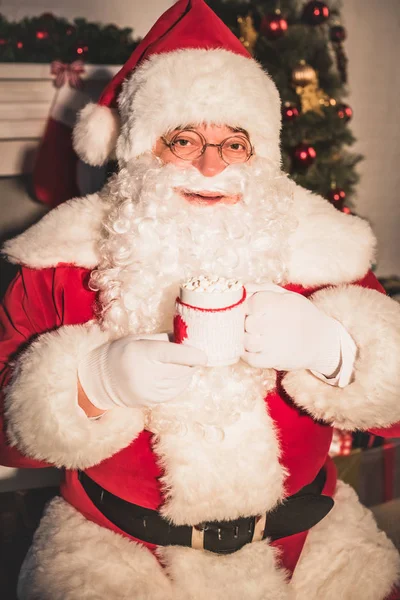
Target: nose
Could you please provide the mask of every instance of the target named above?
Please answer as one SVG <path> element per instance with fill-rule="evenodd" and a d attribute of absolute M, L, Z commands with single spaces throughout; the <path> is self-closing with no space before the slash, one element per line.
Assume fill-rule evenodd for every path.
<path fill-rule="evenodd" d="M 207 147 L 202 155 L 192 163 L 195 168 L 205 177 L 211 177 L 216 175 L 222 172 L 227 166 L 220 156 L 219 152 L 217 147 L 207 146 Z"/>

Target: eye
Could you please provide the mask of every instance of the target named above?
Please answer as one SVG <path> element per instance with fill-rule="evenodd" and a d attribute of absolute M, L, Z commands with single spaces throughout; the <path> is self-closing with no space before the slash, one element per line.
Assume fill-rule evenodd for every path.
<path fill-rule="evenodd" d="M 190 140 L 186 138 L 178 138 L 173 141 L 173 145 L 180 147 L 186 147 L 190 145 L 192 143 L 191 140 Z"/>
<path fill-rule="evenodd" d="M 188 130 L 184 130 L 179 132 L 172 138 L 171 143 L 171 148 L 175 154 L 179 157 L 186 159 L 192 158 L 201 152 L 203 144 L 201 137 L 197 133 L 193 131 Z"/>
<path fill-rule="evenodd" d="M 224 147 L 223 145 L 224 150 L 230 153 L 234 154 L 238 154 L 247 153 L 249 150 L 250 144 L 247 139 L 242 136 L 233 136 L 225 140 Z"/>
<path fill-rule="evenodd" d="M 234 142 L 230 144 L 229 145 L 229 149 L 235 151 L 242 151 L 246 150 L 246 149 L 245 145 L 239 142 Z"/>

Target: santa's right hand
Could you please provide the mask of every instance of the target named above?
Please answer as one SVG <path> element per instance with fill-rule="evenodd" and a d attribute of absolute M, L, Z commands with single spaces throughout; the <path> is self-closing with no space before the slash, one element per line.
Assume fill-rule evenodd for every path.
<path fill-rule="evenodd" d="M 206 365 L 207 357 L 204 352 L 196 348 L 167 341 L 156 341 L 152 339 L 138 339 L 137 336 L 129 335 L 115 341 L 106 343 L 90 352 L 81 362 L 78 369 L 79 381 L 90 402 L 99 409 L 106 410 L 116 406 L 123 407 L 150 406 L 170 400 L 183 393 L 190 383 L 196 366 Z"/>

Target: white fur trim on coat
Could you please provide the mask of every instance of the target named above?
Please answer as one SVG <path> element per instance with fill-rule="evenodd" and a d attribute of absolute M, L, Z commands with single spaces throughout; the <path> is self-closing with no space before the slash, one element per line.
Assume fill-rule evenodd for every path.
<path fill-rule="evenodd" d="M 159 549 L 162 561 L 166 566 L 165 571 L 150 551 L 142 546 L 87 520 L 64 500 L 57 498 L 50 503 L 35 535 L 33 544 L 23 564 L 18 588 L 19 600 L 105 600 L 109 598 L 115 600 L 286 600 L 290 598 L 284 572 L 276 567 L 276 550 L 268 546 L 266 541 L 248 545 L 234 554 L 223 556 L 201 550 L 173 547 Z"/>
<path fill-rule="evenodd" d="M 340 212 L 326 200 L 298 185 L 294 185 L 294 201 L 291 215 L 298 221 L 298 225 L 289 238 L 289 258 L 287 280 L 291 283 L 297 283 L 307 287 L 328 284 L 336 285 L 342 283 L 350 283 L 362 278 L 370 268 L 374 260 L 376 240 L 368 223 L 361 218 Z"/>
<path fill-rule="evenodd" d="M 120 136 L 117 143 L 117 157 L 122 165 L 141 154 L 152 150 L 157 138 L 169 131 L 181 126 L 196 125 L 204 123 L 237 127 L 247 130 L 257 155 L 268 158 L 276 164 L 280 164 L 280 133 L 281 121 L 280 98 L 276 87 L 272 80 L 255 60 L 224 50 L 185 49 L 153 56 L 143 62 L 124 83 L 118 101 L 122 124 Z"/>
<path fill-rule="evenodd" d="M 376 242 L 368 224 L 360 218 L 340 213 L 327 201 L 293 183 L 294 202 L 291 215 L 299 222 L 297 228 L 289 239 L 288 282 L 312 286 L 331 284 L 350 283 L 362 278 L 366 273 L 373 262 Z M 68 201 L 51 211 L 40 221 L 22 234 L 4 244 L 3 252 L 11 262 L 22 264 L 32 268 L 43 268 L 55 266 L 60 263 L 69 263 L 93 269 L 98 263 L 99 259 L 97 248 L 101 233 L 101 225 L 109 205 L 104 193 Z"/>
<path fill-rule="evenodd" d="M 120 131 L 120 120 L 117 110 L 104 106 L 93 103 L 88 103 L 79 114 L 78 119 L 73 131 L 73 142 L 74 150 L 83 161 L 92 166 L 103 166 L 113 154 L 115 150 L 116 144 Z"/>
<path fill-rule="evenodd" d="M 279 462 L 280 450 L 274 423 L 269 415 L 265 400 L 266 386 L 250 367 L 241 362 L 236 365 L 214 369 L 205 368 L 197 372 L 190 387 L 178 399 L 157 407 L 153 412 L 162 423 L 171 422 L 174 426 L 155 435 L 154 449 L 164 470 L 161 480 L 166 501 L 161 508 L 162 515 L 177 525 L 185 524 L 194 525 L 200 522 L 236 519 L 242 516 L 262 514 L 275 507 L 284 495 L 285 470 Z M 223 408 L 210 406 L 207 397 L 211 393 L 214 398 L 223 398 Z M 175 430 L 180 422 L 183 426 L 181 434 Z M 208 417 L 216 426 L 204 424 Z M 252 403 L 247 409 L 243 404 L 246 399 Z M 265 371 L 265 379 L 275 377 Z M 148 428 L 153 431 L 151 420 Z"/>
<path fill-rule="evenodd" d="M 158 552 L 165 567 L 165 571 L 147 549 L 115 533 L 90 522 L 61 498 L 54 499 L 47 508 L 21 570 L 18 591 L 19 600 L 73 600 L 80 598 L 95 600 L 110 598 L 117 600 L 205 600 L 338 600 L 384 600 L 399 575 L 399 554 L 384 533 L 378 530 L 370 512 L 361 506 L 354 492 L 349 486 L 339 483 L 335 498 L 335 505 L 330 514 L 311 530 L 290 584 L 286 580 L 286 573 L 277 566 L 277 553 L 266 541 L 249 544 L 234 554 L 223 556 L 204 551 L 178 547 L 159 548 Z"/>
<path fill-rule="evenodd" d="M 61 498 L 56 498 L 49 504 L 34 537 L 33 544 L 23 564 L 19 579 L 18 600 L 176 600 L 171 591 L 171 584 L 154 555 L 146 548 L 122 536 L 89 521 Z"/>
<path fill-rule="evenodd" d="M 159 548 L 158 552 L 169 576 L 173 583 L 173 600 L 292 600 L 286 577 L 286 572 L 277 565 L 278 552 L 265 541 L 245 545 L 240 551 L 225 556 L 205 551 L 175 546 Z"/>
<path fill-rule="evenodd" d="M 354 369 L 354 381 L 343 388 L 329 386 L 305 370 L 288 372 L 283 379 L 284 388 L 297 404 L 313 415 L 317 419 L 321 419 L 341 428 L 349 430 L 377 427 L 386 427 L 400 421 L 400 304 L 377 291 L 355 286 L 346 285 L 336 288 L 328 288 L 315 293 L 311 298 L 318 308 L 341 323 L 352 337 L 358 348 Z"/>
<path fill-rule="evenodd" d="M 77 403 L 77 371 L 80 360 L 92 349 L 107 341 L 108 334 L 103 333 L 98 326 L 90 323 L 85 325 L 65 326 L 40 336 L 22 353 L 17 361 L 13 377 L 5 395 L 5 407 L 8 426 L 7 432 L 11 445 L 17 447 L 23 454 L 32 458 L 49 462 L 58 467 L 65 467 L 71 469 L 85 469 L 99 463 L 128 445 L 144 428 L 142 410 L 133 408 L 116 408 L 106 413 L 99 419 L 89 419 Z"/>
<path fill-rule="evenodd" d="M 85 197 L 69 200 L 50 211 L 37 223 L 18 236 L 6 242 L 3 247 L 2 251 L 10 262 L 24 265 L 38 269 L 55 266 L 60 263 L 73 264 L 83 267 L 94 268 L 98 263 L 97 245 L 100 235 L 101 222 L 104 218 L 107 204 L 97 193 Z"/>
<path fill-rule="evenodd" d="M 385 533 L 378 529 L 371 512 L 360 504 L 355 492 L 349 485 L 339 482 L 334 498 L 335 504 L 331 512 L 309 532 L 302 554 L 294 572 L 290 587 L 293 591 L 293 600 L 384 600 L 389 594 L 400 575 L 400 555 Z"/>

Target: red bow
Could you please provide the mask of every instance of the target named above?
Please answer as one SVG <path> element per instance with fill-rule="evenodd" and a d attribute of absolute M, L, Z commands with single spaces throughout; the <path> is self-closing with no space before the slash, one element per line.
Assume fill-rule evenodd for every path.
<path fill-rule="evenodd" d="M 82 84 L 81 75 L 85 70 L 83 61 L 78 60 L 73 62 L 70 64 L 56 60 L 51 63 L 51 74 L 55 76 L 54 84 L 56 88 L 60 88 L 68 81 L 71 88 L 80 88 Z"/>

